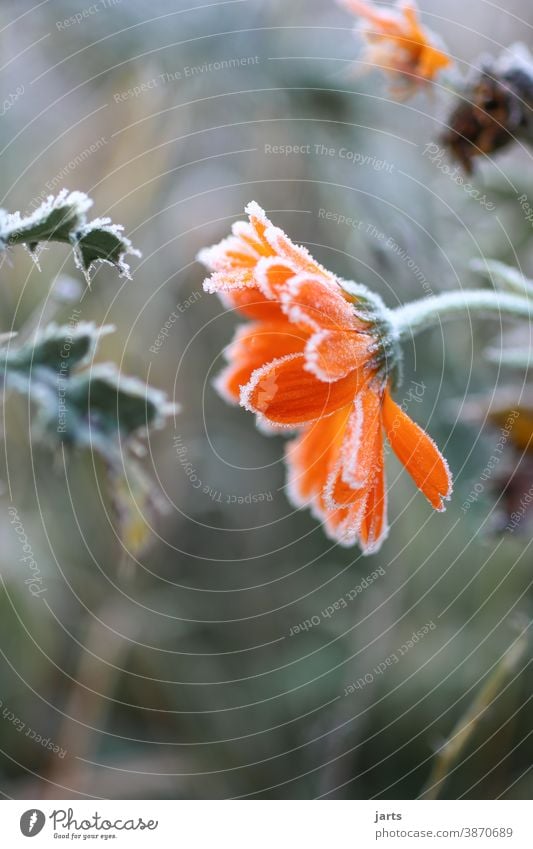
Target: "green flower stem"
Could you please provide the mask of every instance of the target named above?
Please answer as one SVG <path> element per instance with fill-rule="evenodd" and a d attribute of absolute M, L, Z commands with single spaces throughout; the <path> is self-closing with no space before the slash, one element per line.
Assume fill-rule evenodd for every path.
<path fill-rule="evenodd" d="M 499 697 L 512 685 L 525 669 L 527 665 L 525 658 L 528 648 L 528 626 L 524 626 L 524 630 L 503 656 L 486 682 L 453 729 L 449 738 L 439 749 L 427 784 L 419 798 L 427 800 L 437 799 L 444 789 L 446 782 L 456 769 L 475 733 Z"/>
<path fill-rule="evenodd" d="M 390 310 L 388 318 L 395 337 L 399 341 L 409 338 L 425 330 L 449 320 L 466 315 L 477 317 L 511 318 L 531 320 L 533 316 L 533 301 L 521 296 L 508 293 L 480 290 L 458 290 L 429 297 L 409 303 L 394 310 Z"/>

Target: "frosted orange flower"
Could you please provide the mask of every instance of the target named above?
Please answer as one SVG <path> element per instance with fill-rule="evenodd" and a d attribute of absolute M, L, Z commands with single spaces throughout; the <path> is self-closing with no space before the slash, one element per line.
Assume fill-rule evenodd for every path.
<path fill-rule="evenodd" d="M 286 453 L 289 495 L 296 506 L 310 506 L 330 537 L 346 546 L 358 543 L 367 554 L 378 549 L 387 533 L 383 435 L 387 436 L 395 453 L 435 509 L 441 510 L 452 489 L 447 465 L 433 442 L 392 399 L 390 392 L 392 376 L 398 363 L 398 345 L 387 319 L 389 313 L 379 298 L 357 284 L 341 280 L 318 264 L 305 248 L 295 245 L 280 229 L 272 225 L 256 202 L 247 206 L 249 222 L 237 222 L 230 237 L 200 253 L 199 258 L 213 273 L 203 284 L 206 291 L 219 293 L 225 302 L 254 321 L 239 328 L 227 352 L 229 364 L 216 381 L 218 389 L 225 398 L 255 413 L 262 425 L 299 430 L 298 437 L 289 443 Z"/>
<path fill-rule="evenodd" d="M 403 93 L 410 94 L 419 85 L 434 80 L 437 74 L 452 63 L 450 57 L 436 46 L 434 33 L 422 26 L 419 17 L 419 10 L 414 0 L 400 0 L 393 9 L 379 7 L 367 0 L 341 0 L 342 5 L 361 18 L 358 29 L 367 45 L 365 61 L 381 68 L 392 75 L 402 83 Z"/>

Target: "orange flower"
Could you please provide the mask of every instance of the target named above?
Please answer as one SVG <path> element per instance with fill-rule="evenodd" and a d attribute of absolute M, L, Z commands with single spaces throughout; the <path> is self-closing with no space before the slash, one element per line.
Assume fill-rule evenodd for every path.
<path fill-rule="evenodd" d="M 310 506 L 330 537 L 346 546 L 358 542 L 366 554 L 378 549 L 387 533 L 383 431 L 387 436 L 394 451 L 435 509 L 441 510 L 452 489 L 448 467 L 433 442 L 392 399 L 390 392 L 391 378 L 398 361 L 397 343 L 387 322 L 387 311 L 381 300 L 360 285 L 340 280 L 317 263 L 305 248 L 294 245 L 280 229 L 272 225 L 256 202 L 246 208 L 250 221 L 235 223 L 232 236 L 199 254 L 199 258 L 213 273 L 204 283 L 206 291 L 219 293 L 224 302 L 254 320 L 240 328 L 227 352 L 229 364 L 216 381 L 222 396 L 255 413 L 261 426 L 297 429 L 300 435 L 288 445 L 286 456 L 289 472 L 288 493 L 295 506 Z"/>
<path fill-rule="evenodd" d="M 350 11 L 361 17 L 358 29 L 367 44 L 365 61 L 381 68 L 400 80 L 404 93 L 409 94 L 419 85 L 435 79 L 439 72 L 451 64 L 451 58 L 435 45 L 435 37 L 431 31 L 421 25 L 417 6 L 415 0 L 399 0 L 396 8 L 391 9 L 379 7 L 366 0 L 341 0 L 342 4 Z"/>

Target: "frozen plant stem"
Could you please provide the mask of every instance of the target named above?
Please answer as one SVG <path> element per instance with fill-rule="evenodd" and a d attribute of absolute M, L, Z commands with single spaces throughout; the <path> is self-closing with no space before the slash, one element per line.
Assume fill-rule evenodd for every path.
<path fill-rule="evenodd" d="M 395 336 L 400 342 L 445 321 L 459 317 L 465 314 L 475 317 L 486 316 L 498 318 L 520 318 L 530 320 L 533 316 L 533 302 L 524 297 L 508 293 L 479 290 L 460 290 L 428 297 L 389 311 L 389 320 Z"/>
<path fill-rule="evenodd" d="M 530 660 L 521 665 L 528 648 L 529 623 L 516 640 L 503 656 L 497 666 L 465 713 L 458 721 L 449 738 L 439 750 L 426 786 L 418 798 L 427 800 L 438 798 L 448 778 L 468 759 L 465 755 L 465 751 L 474 734 L 498 699 L 528 667 Z M 480 745 L 490 742 L 493 735 Z"/>

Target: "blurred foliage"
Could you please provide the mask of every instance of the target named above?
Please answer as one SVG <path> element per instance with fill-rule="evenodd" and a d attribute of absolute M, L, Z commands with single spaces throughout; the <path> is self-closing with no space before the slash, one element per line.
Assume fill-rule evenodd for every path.
<path fill-rule="evenodd" d="M 371 558 L 330 546 L 311 516 L 291 511 L 284 494 L 283 441 L 258 433 L 246 412 L 227 406 L 210 387 L 237 320 L 200 289 L 204 271 L 194 261 L 197 250 L 220 239 L 252 198 L 326 266 L 377 291 L 391 307 L 424 294 L 478 283 L 471 259 L 495 258 L 533 276 L 531 225 L 520 197 L 533 198 L 530 153 L 519 145 L 479 167 L 473 183 L 495 208 L 487 210 L 424 154 L 439 135 L 450 106 L 445 91 L 404 105 L 388 100 L 379 80 L 357 74 L 351 19 L 332 3 L 314 0 L 203 4 L 121 2 L 70 25 L 63 24 L 83 5 L 59 0 L 50 6 L 11 0 L 1 5 L 4 96 L 25 89 L 3 116 L 1 206 L 34 209 L 63 186 L 88 191 L 104 214 L 126 223 L 128 236 L 143 252 L 131 283 L 117 278 L 104 263 L 93 273 L 90 295 L 57 296 L 67 274 L 77 273 L 71 256 L 52 243 L 41 257 L 41 276 L 28 255 L 2 262 L 2 331 L 67 324 L 74 303 L 81 323 L 118 328 L 100 339 L 96 357 L 163 389 L 183 407 L 168 428 L 150 434 L 137 470 L 157 481 L 162 510 L 150 511 L 137 478 L 123 474 L 112 492 L 104 484 L 107 464 L 93 452 L 67 452 L 52 464 L 49 451 L 28 436 L 36 409 L 10 395 L 4 411 L 4 508 L 0 515 L 2 593 L 0 597 L 0 790 L 9 797 L 220 798 L 247 796 L 286 798 L 415 798 L 424 791 L 440 747 L 460 722 L 517 636 L 516 614 L 529 623 L 531 608 L 529 539 L 490 534 L 494 499 L 488 485 L 470 512 L 460 510 L 500 437 L 462 418 L 462 400 L 474 393 L 489 396 L 509 379 L 482 351 L 504 345 L 504 328 L 494 321 L 450 324 L 405 348 L 405 394 L 412 379 L 425 384 L 423 399 L 410 413 L 441 445 L 454 473 L 457 491 L 445 515 L 434 515 L 389 456 L 391 535 L 381 552 Z M 439 796 L 530 798 L 532 791 L 529 649 L 511 686 L 496 699 Z M 479 1 L 452 4 L 437 29 L 469 64 L 496 39 L 521 37 L 519 19 Z M 46 592 L 33 598 L 9 506 L 16 508 Z M 430 621 L 437 626 L 381 674 L 372 673 Z M 380 567 L 386 572 L 329 616 L 322 614 Z M 112 501 L 122 487 L 130 493 L 129 511 L 121 516 Z M 67 752 L 61 757 L 25 733 L 29 727 Z M 270 147 L 309 145 L 309 154 L 274 154 Z M 345 687 L 371 673 L 373 682 L 345 697 Z M 111 410 L 120 382 L 97 396 Z M 530 6 L 517 0 L 511 9 L 532 24 Z M 327 210 L 356 222 L 348 226 L 322 213 Z M 319 621 L 291 637 L 294 625 Z M 152 544 L 138 553 L 138 534 Z M 18 732 L 9 712 L 26 725 Z M 440 13 L 430 1 L 421 8 Z"/>

